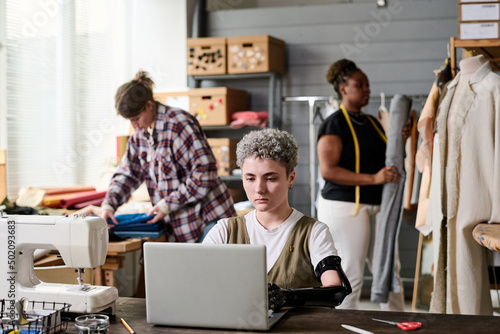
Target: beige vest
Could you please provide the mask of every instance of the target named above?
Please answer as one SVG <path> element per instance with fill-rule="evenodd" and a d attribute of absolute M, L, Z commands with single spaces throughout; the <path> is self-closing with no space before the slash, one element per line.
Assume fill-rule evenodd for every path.
<path fill-rule="evenodd" d="M 322 286 L 315 274 L 310 260 L 309 241 L 312 229 L 316 220 L 307 216 L 303 216 L 295 225 L 280 255 L 268 274 L 268 282 L 273 282 L 282 288 L 287 289 Z M 228 244 L 250 244 L 248 233 L 246 227 L 246 222 L 244 216 L 239 216 L 228 219 Z"/>

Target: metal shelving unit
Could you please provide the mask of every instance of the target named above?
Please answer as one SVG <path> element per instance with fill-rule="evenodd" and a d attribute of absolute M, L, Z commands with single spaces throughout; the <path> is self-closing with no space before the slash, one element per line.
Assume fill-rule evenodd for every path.
<path fill-rule="evenodd" d="M 189 76 L 189 86 L 192 88 L 200 88 L 203 81 L 245 80 L 268 79 L 268 110 L 269 116 L 268 127 L 281 127 L 282 113 L 281 103 L 282 95 L 282 79 L 281 74 L 274 72 L 266 72 L 262 73 L 227 74 L 215 75 L 201 75 Z M 210 138 L 241 138 L 245 133 L 259 128 L 248 126 L 238 129 L 233 129 L 228 125 L 224 126 L 203 126 L 203 129 Z M 221 179 L 225 182 L 228 187 L 241 187 L 241 175 L 231 175 L 229 176 L 221 176 Z"/>
<path fill-rule="evenodd" d="M 276 123 L 280 127 L 282 116 L 281 104 L 282 80 L 281 74 L 274 72 L 264 72 L 262 73 L 227 74 L 215 75 L 202 75 L 190 76 L 190 82 L 189 84 L 191 88 L 200 88 L 203 81 L 241 80 L 267 79 L 269 87 L 268 104 L 269 119 L 268 124 L 269 127 L 275 127 Z"/>

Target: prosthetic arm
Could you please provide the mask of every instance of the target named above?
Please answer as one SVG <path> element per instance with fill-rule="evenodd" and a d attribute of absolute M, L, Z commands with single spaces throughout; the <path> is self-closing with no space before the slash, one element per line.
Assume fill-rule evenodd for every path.
<path fill-rule="evenodd" d="M 322 260 L 315 269 L 315 273 L 319 280 L 324 271 L 329 270 L 336 270 L 340 277 L 343 286 L 325 287 L 320 287 L 293 289 L 283 289 L 273 283 L 268 283 L 269 308 L 276 312 L 283 307 L 292 306 L 318 306 L 335 307 L 341 304 L 345 297 L 352 292 L 350 284 L 341 266 L 341 259 L 337 256 L 329 256 Z"/>

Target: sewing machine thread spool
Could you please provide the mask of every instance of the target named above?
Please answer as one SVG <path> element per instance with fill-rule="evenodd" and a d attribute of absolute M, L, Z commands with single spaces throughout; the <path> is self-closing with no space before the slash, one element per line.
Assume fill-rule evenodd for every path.
<path fill-rule="evenodd" d="M 79 316 L 75 318 L 75 325 L 78 330 L 78 334 L 99 334 L 108 332 L 109 322 L 109 317 L 105 315 L 99 314 L 90 314 L 86 315 Z"/>

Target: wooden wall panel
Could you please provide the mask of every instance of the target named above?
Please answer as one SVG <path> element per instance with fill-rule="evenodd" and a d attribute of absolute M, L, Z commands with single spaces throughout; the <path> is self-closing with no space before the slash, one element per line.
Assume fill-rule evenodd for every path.
<path fill-rule="evenodd" d="M 387 96 L 398 93 L 410 95 L 427 95 L 434 76 L 432 71 L 440 67 L 447 56 L 447 45 L 450 36 L 457 36 L 457 4 L 455 0 L 400 0 L 385 8 L 377 8 L 375 3 L 360 3 L 301 6 L 288 6 L 238 9 L 237 5 L 230 9 L 209 12 L 208 20 L 208 36 L 221 37 L 268 34 L 284 40 L 286 44 L 287 74 L 283 78 L 283 96 L 325 95 L 333 95 L 333 89 L 325 80 L 326 71 L 331 63 L 347 56 L 368 74 L 374 99 L 364 111 L 374 113 L 380 103 L 376 97 L 383 91 Z M 293 133 L 300 145 L 300 166 L 309 166 L 308 103 L 283 103 L 285 128 Z M 249 91 L 249 107 L 254 110 L 265 110 L 267 106 L 267 81 L 252 80 L 217 83 Z M 310 201 L 304 200 L 303 192 L 293 191 L 291 200 L 295 207 L 305 213 L 310 213 Z M 305 189 L 309 188 L 309 168 L 300 168 L 298 183 Z M 347 46 L 356 47 L 357 53 L 346 53 Z M 371 34 L 367 41 L 362 32 Z M 420 109 L 421 100 L 414 103 Z"/>

